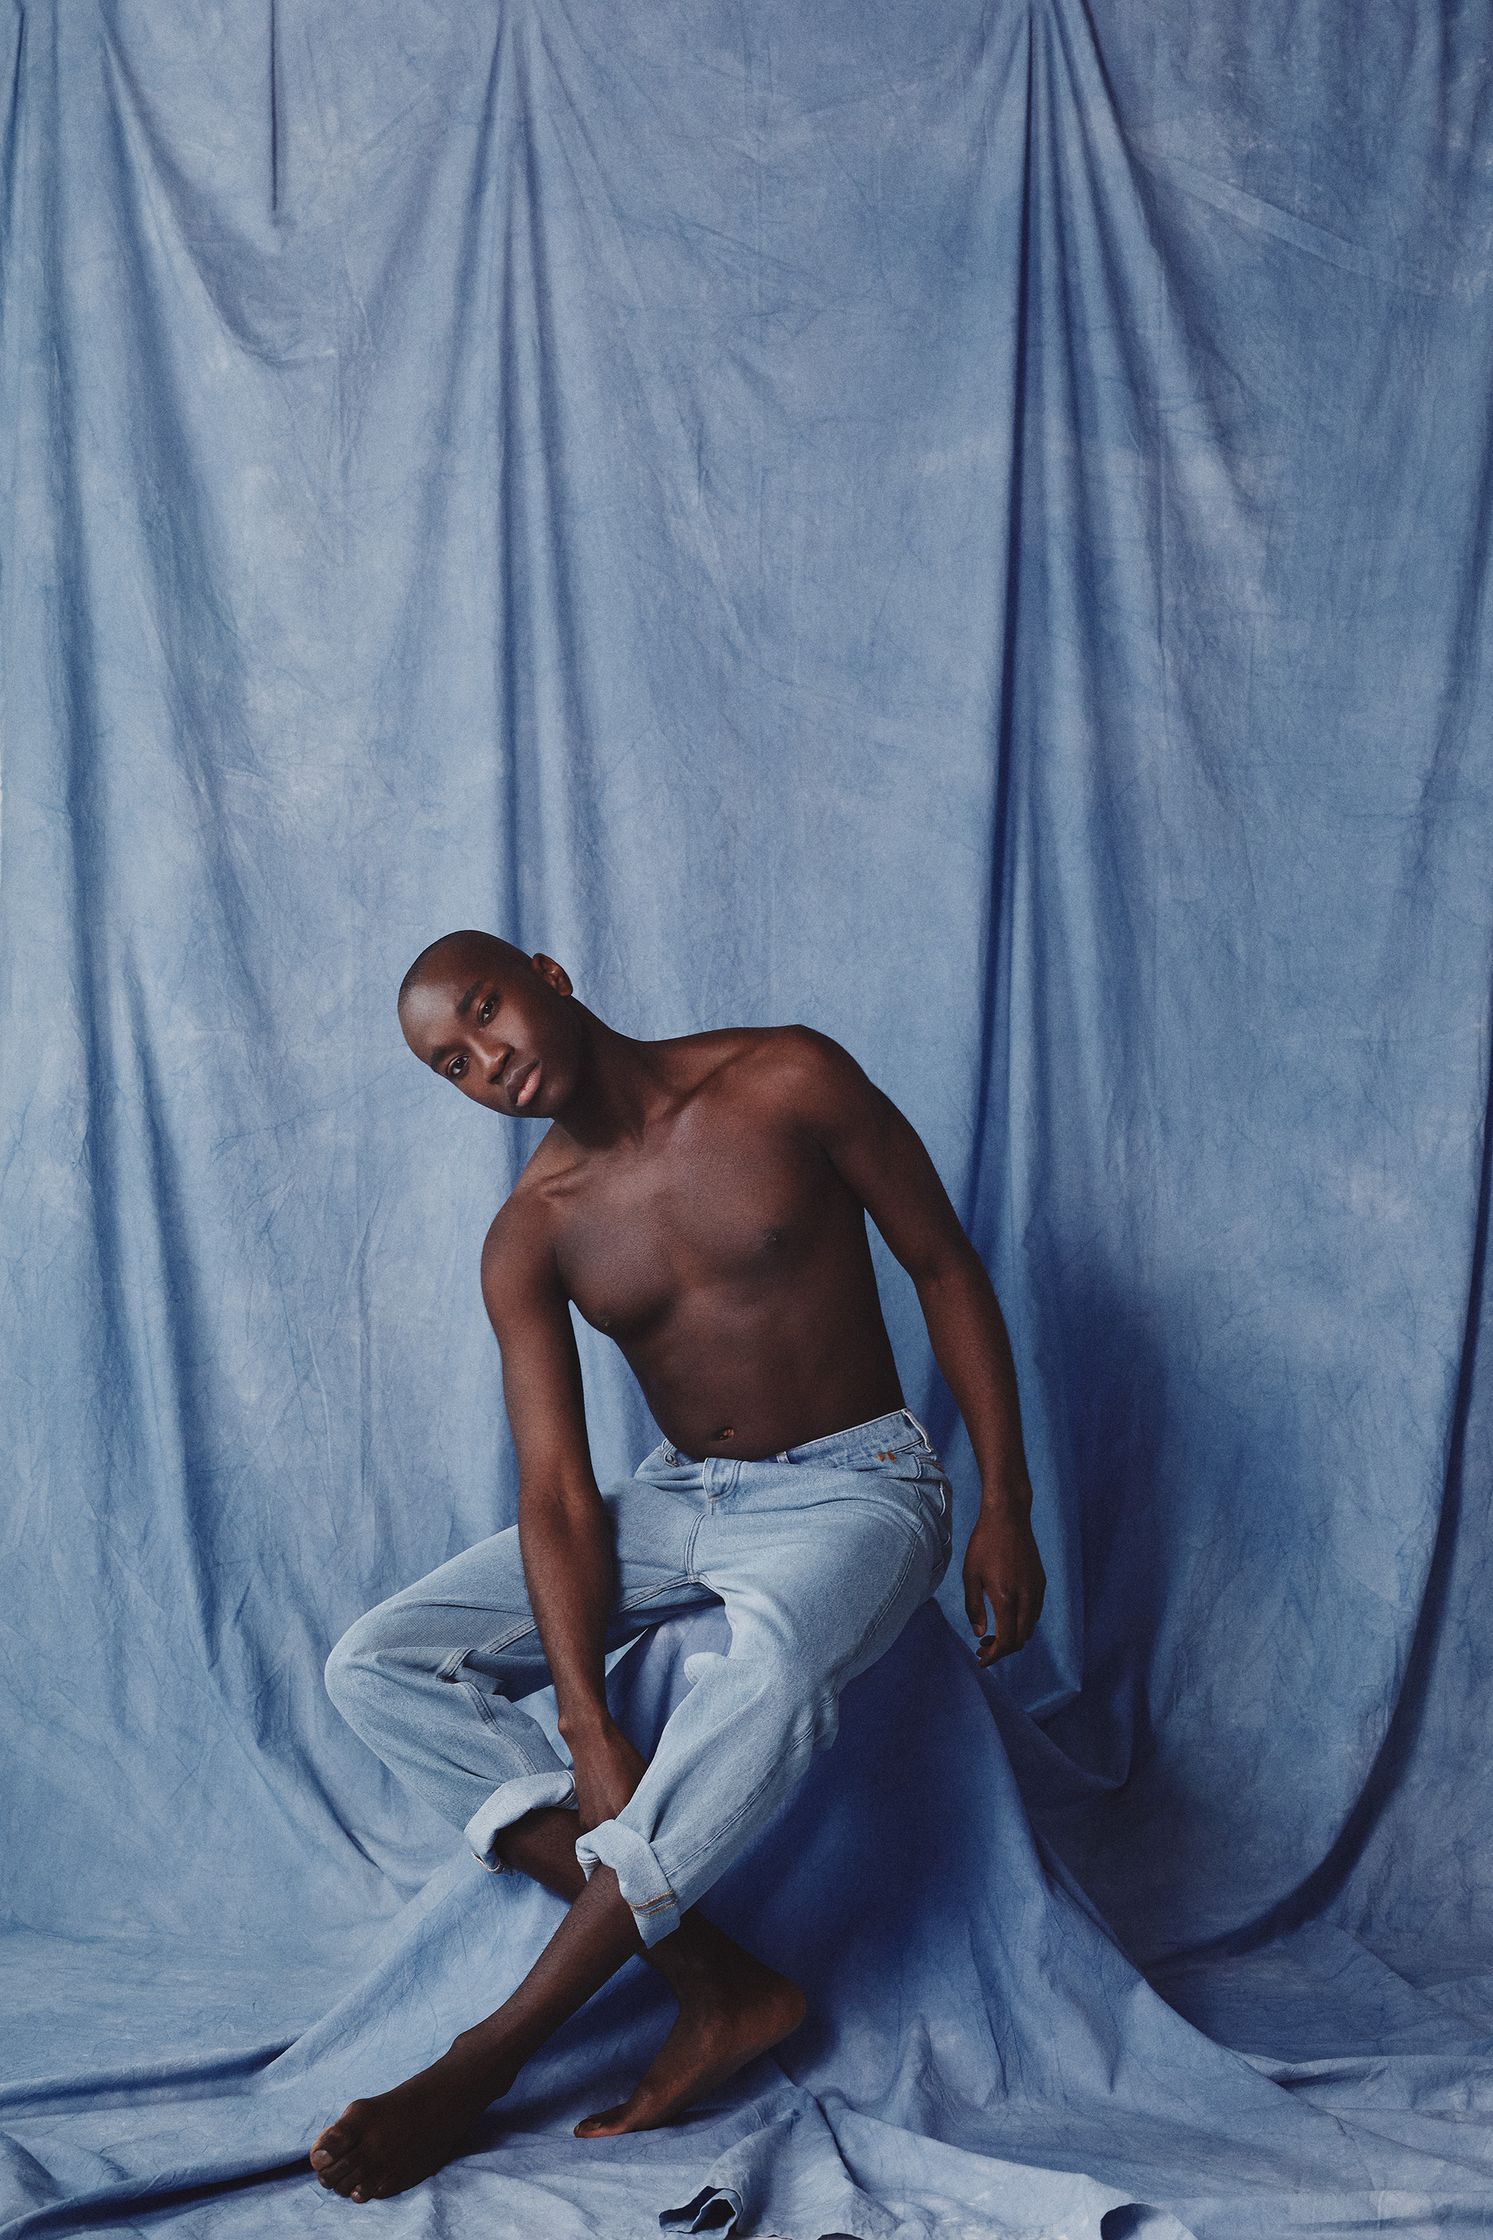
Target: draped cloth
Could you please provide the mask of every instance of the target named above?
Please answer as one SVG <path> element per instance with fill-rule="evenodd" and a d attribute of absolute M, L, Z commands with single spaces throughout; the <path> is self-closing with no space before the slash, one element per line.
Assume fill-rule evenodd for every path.
<path fill-rule="evenodd" d="M 0 1359 L 8 1459 L 0 1613 L 5 1909 L 0 2234 L 178 2227 L 250 2239 L 359 2214 L 399 2232 L 619 2240 L 681 2229 L 868 2240 L 1233 2240 L 1493 2232 L 1493 1853 L 1489 1849 L 1487 1170 L 1493 919 L 1488 633 L 1493 110 L 1486 8 L 1451 0 L 1194 10 L 1178 0 L 826 0 L 819 8 L 639 0 L 12 0 L 4 38 Z M 483 1230 L 540 1135 L 444 1093 L 402 1048 L 392 996 L 417 948 L 467 923 L 560 958 L 597 1014 L 639 1037 L 803 1019 L 840 1039 L 920 1129 L 1010 1322 L 1050 1596 L 1033 1646 L 983 1675 L 971 1663 L 958 1569 L 980 1484 L 906 1274 L 872 1240 L 906 1392 L 957 1485 L 956 1558 L 939 1597 L 842 1700 L 839 1739 L 705 1908 L 809 1991 L 805 2029 L 660 2132 L 580 2143 L 570 2125 L 625 2091 L 669 2019 L 662 1985 L 633 1961 L 551 2041 L 453 2164 L 403 2197 L 358 2211 L 320 2188 L 304 2158 L 322 2124 L 428 2061 L 522 1977 L 561 1916 L 559 1899 L 481 1867 L 344 1727 L 321 1684 L 325 1653 L 355 1615 L 513 1517 L 517 1487 L 476 1269 Z M 597 1475 L 625 1476 L 656 1435 L 620 1354 L 578 1325 Z M 646 1747 L 712 1616 L 626 1649 L 613 1696 Z"/>

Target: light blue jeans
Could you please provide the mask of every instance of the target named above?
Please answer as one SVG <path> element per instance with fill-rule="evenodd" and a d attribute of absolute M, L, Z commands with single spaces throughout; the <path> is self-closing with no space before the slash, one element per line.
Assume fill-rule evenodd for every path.
<path fill-rule="evenodd" d="M 612 1866 L 646 1945 L 657 1943 L 750 1842 L 836 1732 L 839 1692 L 882 1654 L 941 1581 L 952 1554 L 951 1486 L 924 1430 L 906 1409 L 758 1460 L 692 1459 L 663 1441 L 632 1474 L 600 1488 L 613 1531 L 616 1585 L 609 1648 L 700 1604 L 722 1603 L 731 1635 L 727 1652 L 695 1651 L 682 1668 L 692 1686 L 667 1721 L 638 1787 L 620 1812 L 579 1835 L 575 1853 L 588 1879 L 599 1862 Z M 528 1599 L 516 1524 L 474 1545 L 356 1620 L 327 1658 L 326 1684 L 340 1712 L 394 1772 L 457 1825 L 484 1866 L 502 1872 L 497 1837 L 533 1807 L 575 1804 L 573 1773 L 521 1700 L 548 1684 L 549 1672 Z"/>

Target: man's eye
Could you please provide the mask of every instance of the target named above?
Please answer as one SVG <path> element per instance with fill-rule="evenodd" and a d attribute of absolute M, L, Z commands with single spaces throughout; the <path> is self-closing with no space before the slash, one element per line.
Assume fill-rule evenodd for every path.
<path fill-rule="evenodd" d="M 485 999 L 479 1010 L 479 1023 L 485 1025 L 490 1018 L 495 1007 L 494 999 L 490 997 Z"/>
<path fill-rule="evenodd" d="M 461 1079 L 461 1071 L 465 1069 L 466 1061 L 463 1056 L 456 1056 L 449 1062 L 446 1070 L 449 1078 L 454 1081 Z"/>

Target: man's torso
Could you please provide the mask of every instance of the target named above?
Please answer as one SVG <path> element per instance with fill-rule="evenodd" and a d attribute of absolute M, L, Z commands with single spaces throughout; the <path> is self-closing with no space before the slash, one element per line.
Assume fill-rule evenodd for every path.
<path fill-rule="evenodd" d="M 671 1104 L 640 1141 L 583 1151 L 556 1129 L 544 1138 L 514 1189 L 542 1205 L 562 1283 L 583 1318 L 618 1343 L 667 1438 L 686 1453 L 755 1459 L 899 1408 L 903 1398 L 877 1289 L 863 1206 L 794 1111 L 780 1029 L 723 1029 L 654 1045 L 671 1083 Z"/>

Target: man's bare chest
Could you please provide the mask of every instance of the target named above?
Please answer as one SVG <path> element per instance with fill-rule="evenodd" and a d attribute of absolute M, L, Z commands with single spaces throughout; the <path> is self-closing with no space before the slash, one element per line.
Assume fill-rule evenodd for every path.
<path fill-rule="evenodd" d="M 737 1126 L 714 1119 L 681 1128 L 653 1154 L 608 1158 L 589 1167 L 551 1201 L 557 1263 L 569 1294 L 586 1320 L 616 1339 L 642 1335 L 694 1296 L 726 1288 L 745 1297 L 792 1281 L 859 1212 L 842 1180 L 817 1146 L 784 1130 Z"/>

